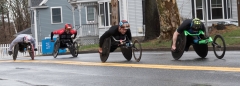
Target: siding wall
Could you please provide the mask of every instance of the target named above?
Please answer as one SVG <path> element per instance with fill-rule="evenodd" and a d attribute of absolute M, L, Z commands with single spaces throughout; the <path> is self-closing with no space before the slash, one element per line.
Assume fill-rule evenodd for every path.
<path fill-rule="evenodd" d="M 192 11 L 191 0 L 177 0 L 177 4 L 179 11 L 181 17 L 186 18 L 192 18 Z"/>
<path fill-rule="evenodd" d="M 73 24 L 73 14 L 71 9 L 72 9 L 71 5 L 66 1 L 68 0 L 58 0 L 58 3 L 57 3 L 53 0 L 47 0 L 49 1 L 45 4 L 50 7 L 43 9 L 37 9 L 37 23 L 38 37 L 38 41 L 40 41 L 46 37 L 48 37 L 50 36 L 50 32 L 58 29 L 63 28 L 65 23 L 69 23 Z M 51 24 L 51 7 L 62 7 L 62 17 L 63 23 L 57 24 Z M 86 15 L 84 7 L 83 9 L 82 7 L 81 12 L 82 16 L 81 17 L 82 24 L 86 24 Z M 79 13 L 78 9 L 75 9 L 75 19 L 76 25 L 79 25 Z M 34 28 L 32 28 L 32 32 L 34 32 Z M 35 34 L 36 33 L 33 33 L 33 37 Z"/>

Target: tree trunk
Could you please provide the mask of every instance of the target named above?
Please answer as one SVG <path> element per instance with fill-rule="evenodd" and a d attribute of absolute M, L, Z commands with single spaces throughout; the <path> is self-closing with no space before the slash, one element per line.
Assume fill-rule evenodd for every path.
<path fill-rule="evenodd" d="M 145 15 L 146 20 L 144 21 L 146 21 L 145 24 L 146 22 L 145 28 L 146 26 L 145 32 L 146 30 L 145 35 L 145 40 L 149 40 L 156 39 L 160 34 L 160 28 L 159 17 L 157 7 L 156 0 L 145 0 L 145 13 L 146 17 Z"/>
<path fill-rule="evenodd" d="M 173 34 L 174 32 L 180 24 L 180 18 L 178 9 L 177 5 L 176 0 L 156 0 L 157 4 L 158 11 L 160 22 L 160 37 L 158 38 L 163 39 L 172 39 Z"/>
<path fill-rule="evenodd" d="M 119 5 L 118 4 L 118 0 L 111 0 L 111 9 L 110 10 L 112 11 L 111 18 L 112 19 L 111 23 L 112 27 L 114 25 L 118 25 L 119 20 L 118 19 L 119 15 L 118 14 L 118 9 Z"/>

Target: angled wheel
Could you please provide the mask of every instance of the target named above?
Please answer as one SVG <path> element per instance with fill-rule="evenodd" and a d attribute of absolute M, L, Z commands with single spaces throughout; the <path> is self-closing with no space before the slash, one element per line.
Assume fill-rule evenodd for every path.
<path fill-rule="evenodd" d="M 207 56 L 208 52 L 208 45 L 206 44 L 197 44 L 193 45 L 193 47 L 195 51 L 201 58 L 205 58 Z"/>
<path fill-rule="evenodd" d="M 121 50 L 121 51 L 126 60 L 129 61 L 132 59 L 132 49 L 131 48 L 121 47 L 120 46 Z"/>
<path fill-rule="evenodd" d="M 78 47 L 78 46 L 77 42 L 74 42 L 73 44 L 71 53 L 73 57 L 77 57 L 79 52 Z"/>
<path fill-rule="evenodd" d="M 213 43 L 212 44 L 215 56 L 219 59 L 222 59 L 224 57 L 226 49 L 225 41 L 221 35 L 216 35 L 214 38 Z"/>
<path fill-rule="evenodd" d="M 135 40 L 132 46 L 132 49 L 133 55 L 136 61 L 139 62 L 141 59 L 142 54 L 142 50 L 141 43 L 139 41 Z"/>
<path fill-rule="evenodd" d="M 182 34 L 178 35 L 176 42 L 176 51 L 174 52 L 175 51 L 171 51 L 172 55 L 175 60 L 179 60 L 181 57 L 183 55 L 186 44 L 186 35 L 185 37 L 184 33 L 180 33 Z M 172 44 L 171 45 L 172 47 Z"/>
<path fill-rule="evenodd" d="M 107 61 L 105 60 L 107 60 L 109 56 L 111 43 L 111 39 L 110 38 L 106 38 L 104 41 L 103 45 L 102 46 L 102 53 L 100 54 L 100 58 L 103 63 Z"/>
<path fill-rule="evenodd" d="M 29 50 L 28 51 L 30 56 L 33 61 L 34 59 L 34 48 L 32 44 L 31 43 L 28 47 Z"/>
<path fill-rule="evenodd" d="M 19 44 L 17 44 L 14 46 L 13 55 L 13 60 L 15 61 L 17 57 L 19 48 Z"/>
<path fill-rule="evenodd" d="M 58 39 L 54 44 L 53 57 L 56 58 L 59 52 L 60 43 Z"/>

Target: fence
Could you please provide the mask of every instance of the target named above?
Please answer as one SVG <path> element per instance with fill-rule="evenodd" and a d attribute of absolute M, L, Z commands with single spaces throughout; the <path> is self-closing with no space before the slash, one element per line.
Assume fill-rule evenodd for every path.
<path fill-rule="evenodd" d="M 8 53 L 8 52 L 10 45 L 11 44 L 0 44 L 0 56 L 1 58 L 6 57 L 11 57 Z M 42 55 L 42 43 L 41 42 L 37 43 L 39 44 L 37 47 L 38 51 L 35 52 L 35 55 Z M 25 53 L 18 52 L 18 57 L 25 56 L 29 56 L 29 53 L 27 52 L 23 52 Z"/>

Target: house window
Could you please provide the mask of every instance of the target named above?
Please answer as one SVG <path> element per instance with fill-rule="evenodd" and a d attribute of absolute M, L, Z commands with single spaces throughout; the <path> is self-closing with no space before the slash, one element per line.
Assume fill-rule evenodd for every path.
<path fill-rule="evenodd" d="M 51 20 L 52 24 L 62 23 L 63 22 L 62 19 L 62 7 L 51 7 Z"/>
<path fill-rule="evenodd" d="M 87 9 L 87 21 L 94 21 L 95 17 L 94 19 L 94 7 L 92 6 L 88 6 Z"/>
<path fill-rule="evenodd" d="M 223 19 L 223 11 L 222 0 L 211 0 L 211 6 L 212 10 L 211 8 L 212 12 L 212 19 Z"/>
<path fill-rule="evenodd" d="M 202 20 L 203 20 L 203 13 L 202 0 L 196 0 L 196 14 L 197 18 L 198 18 Z"/>
<path fill-rule="evenodd" d="M 103 26 L 101 27 L 106 26 L 110 26 L 111 20 L 112 22 L 111 17 L 111 4 L 112 3 L 106 2 L 99 4 L 99 11 L 100 21 L 99 19 L 100 23 L 100 26 Z M 106 25 L 105 23 L 106 21 Z"/>
<path fill-rule="evenodd" d="M 206 8 L 207 6 L 206 10 L 208 18 L 208 20 L 221 19 L 227 19 L 232 18 L 232 12 L 231 8 L 232 10 L 231 6 L 232 8 L 231 0 L 206 0 L 208 1 L 204 3 L 206 3 Z M 193 0 L 191 1 L 195 4 L 191 4 L 194 6 L 191 6 L 195 8 L 192 8 L 196 11 L 193 12 L 193 17 L 196 17 L 202 20 L 204 20 L 204 13 L 202 0 Z"/>

